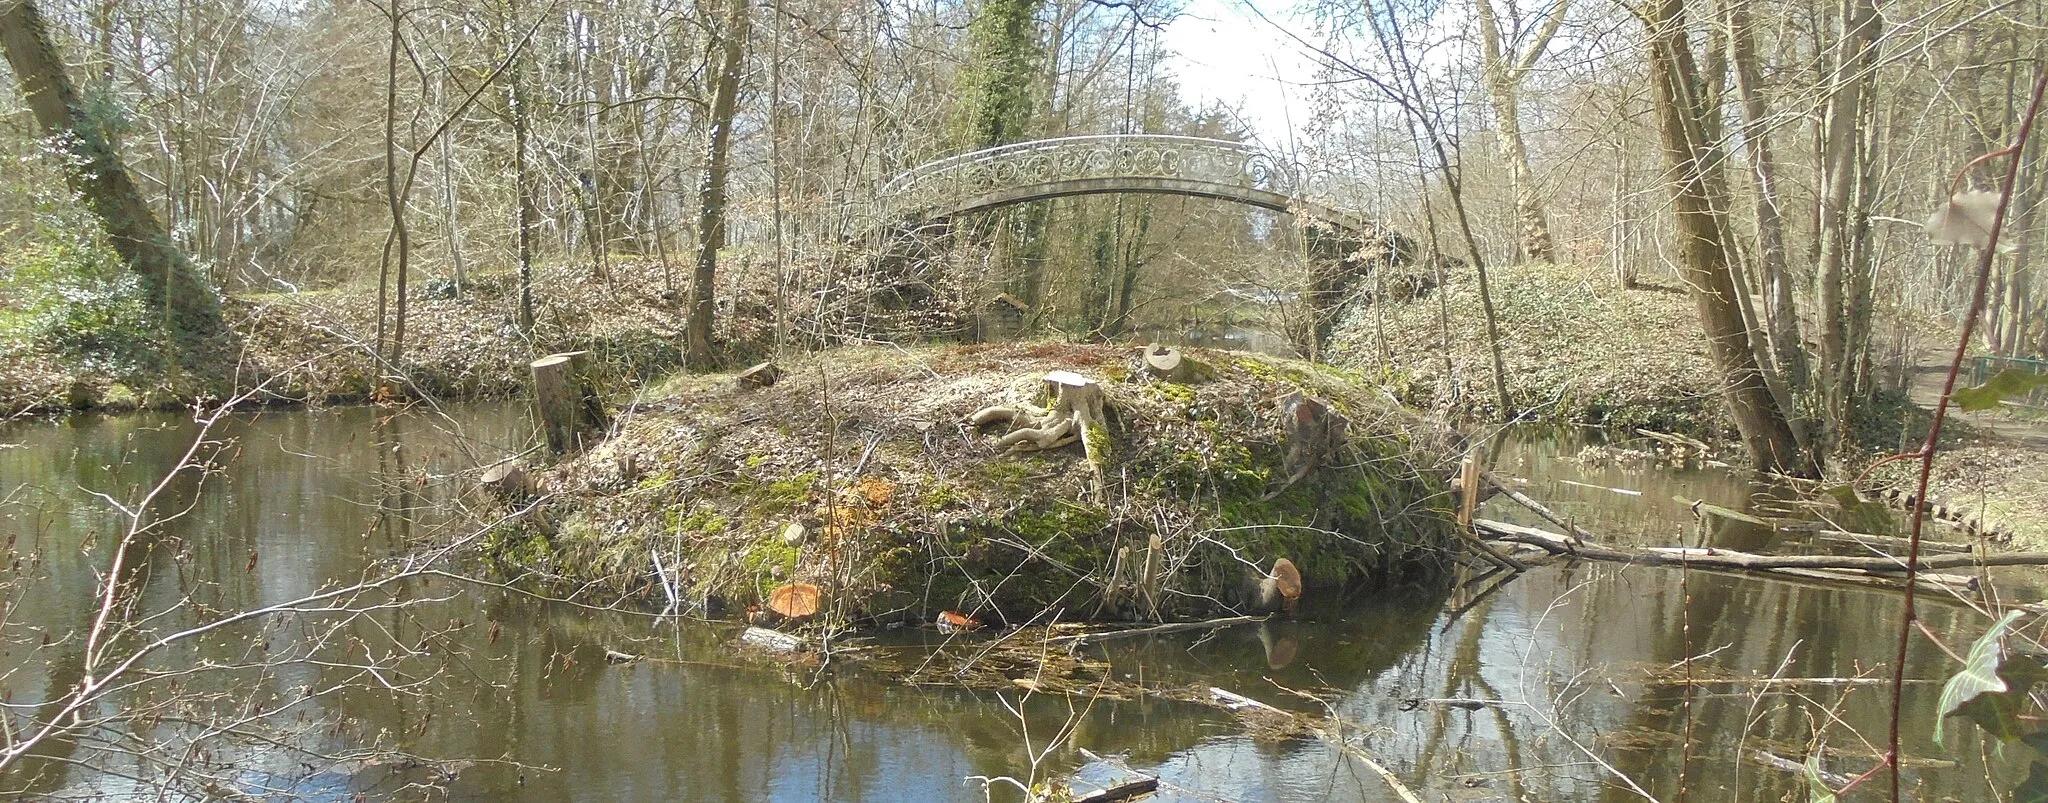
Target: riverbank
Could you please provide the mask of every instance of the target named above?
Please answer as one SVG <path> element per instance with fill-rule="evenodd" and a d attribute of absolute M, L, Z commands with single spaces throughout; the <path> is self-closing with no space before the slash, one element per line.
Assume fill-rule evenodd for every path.
<path fill-rule="evenodd" d="M 1645 428 L 1713 441 L 1733 435 L 1715 370 L 1700 333 L 1697 310 L 1691 297 L 1673 288 L 1622 289 L 1609 274 L 1575 266 L 1524 264 L 1492 266 L 1489 271 L 1507 383 L 1518 412 L 1532 420 L 1627 430 Z M 1498 404 L 1477 282 L 1462 270 L 1433 290 L 1409 299 L 1352 308 L 1332 336 L 1332 361 L 1369 374 L 1384 374 L 1402 402 L 1457 418 L 1498 419 Z"/>
<path fill-rule="evenodd" d="M 797 583 L 822 589 L 828 614 L 842 621 L 926 621 L 948 609 L 987 623 L 1021 623 L 1055 610 L 1065 619 L 1186 617 L 1260 606 L 1262 577 L 1281 558 L 1297 567 L 1308 598 L 1333 598 L 1362 589 L 1435 582 L 1452 554 L 1447 435 L 1385 399 L 1357 377 L 1327 367 L 1229 352 L 1192 351 L 1202 367 L 1171 382 L 1146 375 L 1133 348 L 1018 343 L 999 345 L 832 350 L 785 363 L 776 385 L 744 390 L 731 374 L 679 375 L 648 390 L 620 417 L 609 440 L 587 454 L 536 472 L 537 510 L 493 535 L 489 548 L 503 570 L 603 595 L 636 594 L 654 603 L 713 613 L 766 603 L 774 589 Z M 1100 423 L 1084 425 L 1078 443 L 1025 454 L 998 445 L 1006 426 L 976 427 L 965 419 L 987 408 L 1044 404 L 1045 377 L 1056 370 L 1093 380 L 1104 402 Z"/>
<path fill-rule="evenodd" d="M 332 404 L 369 401 L 384 376 L 398 377 L 420 393 L 444 399 L 492 398 L 518 394 L 528 382 L 527 363 L 539 354 L 587 349 L 604 379 L 637 384 L 680 365 L 683 315 L 678 302 L 667 296 L 661 267 L 655 260 L 619 258 L 611 263 L 609 278 L 596 277 L 587 265 L 552 265 L 537 269 L 534 281 L 534 325 L 530 331 L 521 328 L 517 275 L 503 270 L 474 276 L 457 292 L 452 282 L 415 281 L 410 289 L 405 351 L 399 366 L 385 366 L 373 357 L 377 335 L 377 287 L 373 286 L 229 296 L 223 310 L 239 338 L 239 366 L 213 371 L 234 380 L 202 392 L 215 397 L 257 389 L 256 402 Z M 117 364 L 100 355 L 74 355 L 35 342 L 0 341 L 0 358 L 10 369 L 0 373 L 0 418 L 90 410 L 168 409 L 189 405 L 195 391 L 177 384 L 163 368 Z"/>

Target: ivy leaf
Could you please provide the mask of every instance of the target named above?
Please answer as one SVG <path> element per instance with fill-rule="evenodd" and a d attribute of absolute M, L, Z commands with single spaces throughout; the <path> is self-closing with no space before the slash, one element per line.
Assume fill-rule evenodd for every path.
<path fill-rule="evenodd" d="M 1814 750 L 1809 755 L 1805 763 L 1805 776 L 1809 790 L 1809 803 L 1837 803 L 1836 793 L 1823 779 L 1820 764 L 1820 750 Z"/>
<path fill-rule="evenodd" d="M 2015 803 L 2048 803 L 2048 764 L 2037 761 L 2030 764 L 2028 777 L 2013 790 L 2009 799 Z"/>
<path fill-rule="evenodd" d="M 2006 656 L 1995 673 L 2007 687 L 2006 691 L 1985 692 L 1959 706 L 1955 714 L 1968 718 L 2002 742 L 2023 741 L 2029 733 L 2023 718 L 2033 707 L 2029 695 L 2035 684 L 2048 679 L 2048 668 L 2044 668 L 2039 656 L 2018 654 Z"/>
<path fill-rule="evenodd" d="M 2038 387 L 2048 387 L 2048 374 L 2037 374 L 2017 369 L 2007 369 L 1994 376 L 1984 385 L 1954 392 L 1951 399 L 1961 410 L 1973 412 L 1997 408 L 2001 401 L 2011 397 L 2025 394 Z"/>
<path fill-rule="evenodd" d="M 2002 694 L 2010 690 L 2008 684 L 1998 673 L 2004 658 L 2002 638 L 2011 625 L 2024 613 L 2016 610 L 2009 612 L 1972 644 L 1965 661 L 1964 668 L 1944 685 L 1933 735 L 1936 744 L 1943 747 L 1943 726 L 1947 717 L 1958 712 L 1966 704 L 1985 694 Z"/>

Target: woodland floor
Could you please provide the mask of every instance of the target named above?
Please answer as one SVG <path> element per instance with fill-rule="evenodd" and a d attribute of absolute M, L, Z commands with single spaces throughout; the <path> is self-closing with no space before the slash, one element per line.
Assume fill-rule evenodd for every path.
<path fill-rule="evenodd" d="M 2015 546 L 2024 549 L 2048 549 L 2048 419 L 2011 413 L 1972 413 L 1950 408 L 1950 419 L 1965 422 L 1971 433 L 1965 444 L 1938 453 L 1930 485 L 1930 498 L 1964 510 L 1966 515 L 1983 521 L 1987 527 L 2012 535 Z M 1939 398 L 1947 366 L 1929 359 L 1914 371 L 1909 393 L 1914 404 L 1930 411 Z M 1902 475 L 1895 478 L 1902 483 L 1908 478 Z"/>
<path fill-rule="evenodd" d="M 421 391 L 442 398 L 481 398 L 517 394 L 527 381 L 526 363 L 539 354 L 576 349 L 590 349 L 603 378 L 638 384 L 681 363 L 681 320 L 677 302 L 666 300 L 660 266 L 652 260 L 614 259 L 609 279 L 594 275 L 588 265 L 540 267 L 534 281 L 535 324 L 531 332 L 521 331 L 516 276 L 507 270 L 479 274 L 456 296 L 448 287 L 418 280 L 411 286 L 404 359 L 397 371 L 386 370 L 373 356 L 376 337 L 377 288 L 351 286 L 303 292 L 231 295 L 224 303 L 225 314 L 239 336 L 241 353 L 236 393 L 263 384 L 257 398 L 267 402 L 346 403 L 367 400 L 385 374 L 402 376 Z M 86 409 L 115 410 L 182 406 L 190 401 L 165 387 L 162 369 L 113 365 L 92 357 L 76 357 L 28 343 L 0 341 L 0 418 Z"/>
<path fill-rule="evenodd" d="M 1714 370 L 1699 331 L 1696 308 L 1688 295 L 1670 288 L 1622 289 L 1607 272 L 1566 265 L 1500 265 L 1489 270 L 1509 391 L 1520 414 L 1527 419 L 1627 429 L 1641 427 L 1714 440 L 1731 432 Z M 1332 343 L 1333 361 L 1369 375 L 1384 375 L 1403 401 L 1413 406 L 1483 420 L 1496 417 L 1497 405 L 1477 284 L 1462 272 L 1440 288 L 1411 298 L 1356 309 L 1341 321 Z"/>

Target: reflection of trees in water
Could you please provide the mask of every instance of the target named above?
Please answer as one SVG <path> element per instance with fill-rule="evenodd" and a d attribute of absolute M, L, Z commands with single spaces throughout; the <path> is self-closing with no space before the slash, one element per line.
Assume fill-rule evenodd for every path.
<path fill-rule="evenodd" d="M 1678 570 L 1634 570 L 1629 577 L 1603 582 L 1589 609 L 1610 604 L 1650 604 L 1651 645 L 1638 670 L 1656 669 L 1674 680 L 1643 685 L 1640 693 L 1621 703 L 1611 732 L 1623 737 L 1612 749 L 1616 766 L 1659 797 L 1676 797 L 1688 715 L 1693 743 L 1684 776 L 1689 791 L 1702 792 L 1727 786 L 1754 800 L 1805 794 L 1805 781 L 1796 774 L 1760 767 L 1745 757 L 1757 749 L 1802 760 L 1819 727 L 1833 761 L 1853 756 L 1843 768 L 1855 775 L 1878 759 L 1865 740 L 1877 741 L 1886 728 L 1889 692 L 1880 686 L 1812 686 L 1796 688 L 1683 683 L 1685 658 L 1694 657 L 1697 678 L 1736 676 L 1834 677 L 1874 671 L 1883 661 L 1898 602 L 1892 595 L 1735 577 L 1698 570 L 1683 578 Z M 1908 689 L 1907 717 L 1912 731 L 1924 731 L 1932 721 L 1931 698 L 1913 701 L 1919 690 Z M 1622 662 L 1590 654 L 1579 662 L 1587 668 Z M 1929 673 L 1939 670 L 1924 648 L 1918 652 Z M 1624 790 L 1609 790 L 1606 800 L 1636 799 Z M 1952 782 L 1980 773 L 1965 767 Z M 1692 626 L 1689 639 L 1681 626 L 1682 613 Z"/>
<path fill-rule="evenodd" d="M 1464 698 L 1491 700 L 1505 699 L 1494 685 L 1483 675 L 1481 659 L 1482 639 L 1490 613 L 1500 598 L 1488 594 L 1463 619 L 1459 637 L 1445 666 L 1443 682 L 1436 695 L 1439 699 Z M 1429 728 L 1415 762 L 1421 774 L 1432 777 L 1462 775 L 1477 768 L 1467 766 L 1467 758 L 1474 754 L 1470 742 L 1476 731 L 1469 724 L 1469 719 L 1479 713 L 1440 705 L 1430 707 Z M 1507 767 L 1516 770 L 1528 766 L 1520 739 L 1505 707 L 1492 704 L 1483 709 L 1491 719 L 1506 755 Z M 1513 800 L 1529 800 L 1524 771 L 1511 771 L 1508 775 Z M 1443 755 L 1454 718 L 1468 720 L 1460 724 L 1461 742 L 1448 756 Z M 1558 799 L 1553 792 L 1538 799 Z"/>

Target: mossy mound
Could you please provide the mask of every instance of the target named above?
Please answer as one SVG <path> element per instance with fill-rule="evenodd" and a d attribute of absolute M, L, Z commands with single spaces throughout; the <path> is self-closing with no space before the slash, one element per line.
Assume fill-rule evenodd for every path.
<path fill-rule="evenodd" d="M 499 561 L 592 589 L 664 599 L 654 556 L 687 605 L 753 604 L 784 581 L 817 583 L 849 620 L 922 619 L 949 608 L 992 621 L 1020 622 L 1051 613 L 1067 619 L 1195 616 L 1240 607 L 1261 570 L 1283 556 L 1297 564 L 1315 598 L 1412 582 L 1436 582 L 1453 551 L 1444 436 L 1354 375 L 1297 362 L 1223 352 L 1191 353 L 1213 369 L 1213 379 L 1193 385 L 1156 381 L 1136 370 L 1136 349 L 1045 344 L 838 351 L 783 365 L 783 381 L 766 389 L 740 391 L 731 375 L 681 376 L 651 390 L 625 414 L 616 438 L 540 476 L 549 501 L 519 529 L 502 532 L 491 543 Z M 983 406 L 1033 401 L 1047 370 L 1070 369 L 1101 381 L 1108 400 L 1109 427 L 1101 502 L 1080 445 L 1024 456 L 997 452 L 995 431 L 977 432 L 961 420 Z M 1323 400 L 1352 423 L 1339 457 L 1283 489 L 1288 438 L 1276 401 L 1297 390 Z"/>

